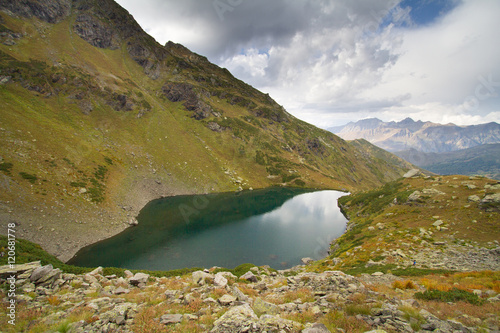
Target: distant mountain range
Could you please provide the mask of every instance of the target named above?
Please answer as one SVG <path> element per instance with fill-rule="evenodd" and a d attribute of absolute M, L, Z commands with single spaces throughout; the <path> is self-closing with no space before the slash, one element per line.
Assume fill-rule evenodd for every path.
<path fill-rule="evenodd" d="M 399 122 L 384 122 L 376 117 L 355 122 L 351 122 L 343 126 L 327 128 L 328 130 L 336 134 L 345 140 L 364 139 L 377 146 L 391 152 L 396 152 L 411 149 L 426 153 L 436 153 L 456 151 L 486 144 L 496 143 L 500 143 L 500 124 L 492 122 L 486 124 L 467 126 L 460 126 L 453 124 L 448 124 L 444 125 L 430 122 L 415 121 L 410 118 L 407 118 Z"/>
<path fill-rule="evenodd" d="M 384 122 L 376 117 L 355 122 L 351 122 L 343 126 L 327 128 L 345 140 L 353 140 L 364 139 L 377 146 L 391 152 L 411 163 L 428 170 L 440 174 L 484 175 L 494 179 L 500 179 L 500 124 L 494 122 L 485 124 L 469 126 L 458 126 L 454 124 L 443 125 L 430 122 L 414 121 L 410 117 L 398 122 Z"/>

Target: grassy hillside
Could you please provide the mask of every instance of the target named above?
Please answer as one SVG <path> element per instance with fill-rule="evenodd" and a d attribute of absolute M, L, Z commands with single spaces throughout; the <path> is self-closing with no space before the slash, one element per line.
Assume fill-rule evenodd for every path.
<path fill-rule="evenodd" d="M 9 12 L 0 12 L 0 28 L 4 33 L 0 40 L 0 101 L 2 105 L 0 124 L 0 178 L 1 192 L 0 220 L 17 222 L 20 236 L 36 241 L 58 257 L 68 259 L 79 247 L 119 232 L 146 202 L 159 196 L 239 190 L 279 185 L 319 188 L 345 189 L 353 191 L 375 187 L 399 177 L 411 166 L 407 163 L 382 160 L 359 146 L 353 146 L 328 132 L 296 119 L 267 95 L 236 79 L 228 72 L 178 44 L 159 45 L 141 29 L 127 12 L 111 0 L 74 3 L 70 10 L 53 13 L 51 7 L 25 7 L 32 2 L 10 4 Z"/>
<path fill-rule="evenodd" d="M 481 177 L 451 176 L 440 176 L 428 177 L 418 176 L 389 183 L 378 189 L 343 197 L 338 201 L 350 220 L 347 232 L 332 245 L 331 256 L 323 261 L 322 265 L 331 266 L 352 273 L 386 271 L 422 274 L 427 273 L 429 269 L 445 272 L 463 269 L 467 264 L 467 270 L 498 270 L 500 266 L 497 253 L 500 225 L 500 204 L 498 200 L 500 185 L 497 181 Z"/>

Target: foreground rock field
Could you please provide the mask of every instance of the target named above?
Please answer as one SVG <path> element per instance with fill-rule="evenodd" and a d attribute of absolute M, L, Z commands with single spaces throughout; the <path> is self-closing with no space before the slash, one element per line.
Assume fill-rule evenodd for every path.
<path fill-rule="evenodd" d="M 50 265 L 42 266 L 38 262 L 15 266 L 14 271 L 6 265 L 0 268 L 4 291 L 1 300 L 7 305 L 10 284 L 14 282 L 16 295 L 15 326 L 9 323 L 7 306 L 2 306 L 1 322 L 2 332 L 249 332 L 366 332 L 372 330 L 392 332 L 499 332 L 500 295 L 499 274 L 494 272 L 470 273 L 458 273 L 447 276 L 433 276 L 405 279 L 379 272 L 355 277 L 339 271 L 307 272 L 309 266 L 300 266 L 284 271 L 276 271 L 267 267 L 252 267 L 239 278 L 230 272 L 215 269 L 194 272 L 183 276 L 156 278 L 144 273 L 125 272 L 125 277 L 104 276 L 102 267 L 84 275 L 66 274 Z M 452 286 L 471 291 L 473 301 L 439 302 L 416 298 L 416 293 L 432 286 L 443 291 Z M 14 276 L 16 281 L 8 278 Z"/>

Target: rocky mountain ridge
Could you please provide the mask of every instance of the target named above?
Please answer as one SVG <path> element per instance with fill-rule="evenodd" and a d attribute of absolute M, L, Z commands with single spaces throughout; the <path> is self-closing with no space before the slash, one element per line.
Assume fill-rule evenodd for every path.
<path fill-rule="evenodd" d="M 378 146 L 391 152 L 395 152 L 413 149 L 426 153 L 434 153 L 447 152 L 470 148 L 485 144 L 500 143 L 500 124 L 494 122 L 485 124 L 468 126 L 459 126 L 452 124 L 443 125 L 431 122 L 413 121 L 410 117 L 398 122 L 384 122 L 376 118 L 372 118 L 349 123 L 344 126 L 330 128 L 329 130 L 346 140 L 364 139 Z"/>

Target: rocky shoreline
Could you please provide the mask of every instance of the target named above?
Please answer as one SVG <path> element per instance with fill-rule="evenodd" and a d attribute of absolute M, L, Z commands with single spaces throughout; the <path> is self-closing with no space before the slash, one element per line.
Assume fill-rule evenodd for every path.
<path fill-rule="evenodd" d="M 54 200 L 50 197 L 40 198 L 27 193 L 15 201 L 0 201 L 0 223 L 15 223 L 18 237 L 37 243 L 45 250 L 64 262 L 72 258 L 78 251 L 86 246 L 111 237 L 134 225 L 141 209 L 149 202 L 156 199 L 169 196 L 191 194 L 196 194 L 198 190 L 181 189 L 174 184 L 159 184 L 153 178 L 139 177 L 128 184 L 126 189 L 120 189 L 121 193 L 115 193 L 111 195 L 113 204 L 106 203 L 102 205 L 91 204 L 84 200 L 62 201 Z M 72 195 L 78 197 L 78 193 Z M 73 237 L 78 234 L 78 238 Z"/>
<path fill-rule="evenodd" d="M 431 306 L 414 298 L 412 293 L 397 288 L 389 293 L 382 291 L 401 279 L 390 274 L 377 273 L 358 277 L 351 276 L 339 271 L 327 271 L 320 273 L 307 272 L 307 266 L 298 266 L 288 270 L 276 271 L 265 266 L 251 268 L 239 278 L 230 272 L 215 268 L 175 277 L 153 277 L 141 272 L 134 274 L 125 270 L 125 276 L 104 275 L 102 267 L 83 275 L 67 274 L 49 265 L 42 267 L 38 261 L 30 264 L 0 267 L 0 281 L 5 284 L 14 283 L 16 291 L 17 318 L 25 317 L 27 313 L 35 313 L 34 318 L 23 324 L 25 330 L 44 329 L 48 332 L 74 332 L 204 332 L 218 333 L 237 332 L 302 332 L 306 333 L 347 332 L 335 320 L 336 316 L 349 319 L 355 327 L 362 327 L 361 331 L 400 332 L 498 332 L 499 317 L 494 312 L 484 318 L 474 318 L 457 313 L 456 318 L 440 319 Z M 483 301 L 499 309 L 500 295 L 494 290 L 477 291 Z M 417 283 L 413 292 L 426 289 Z M 4 293 L 2 302 L 9 302 L 8 296 Z M 464 317 L 469 325 L 462 323 Z"/>

